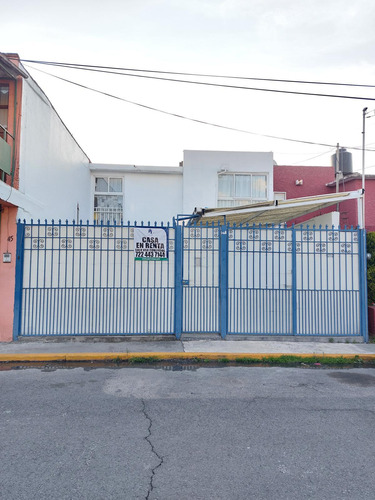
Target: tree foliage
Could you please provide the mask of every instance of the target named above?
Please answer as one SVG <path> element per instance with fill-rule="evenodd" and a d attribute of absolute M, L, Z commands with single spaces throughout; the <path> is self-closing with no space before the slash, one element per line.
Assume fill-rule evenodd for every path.
<path fill-rule="evenodd" d="M 371 254 L 371 258 L 367 262 L 367 271 L 368 293 L 368 301 L 370 304 L 375 303 L 375 232 L 368 232 L 367 235 L 367 254 Z"/>

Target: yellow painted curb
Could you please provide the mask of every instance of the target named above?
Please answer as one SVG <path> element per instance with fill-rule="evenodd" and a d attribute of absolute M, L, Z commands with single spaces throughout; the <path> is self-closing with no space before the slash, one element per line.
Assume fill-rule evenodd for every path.
<path fill-rule="evenodd" d="M 50 353 L 39 353 L 37 354 L 0 354 L 0 362 L 13 362 L 26 361 L 30 362 L 37 361 L 43 362 L 44 361 L 66 361 L 66 354 Z"/>
<path fill-rule="evenodd" d="M 8 354 L 0 354 L 0 362 L 48 362 L 58 361 L 62 362 L 67 361 L 71 362 L 88 361 L 110 361 L 145 360 L 149 359 L 154 361 L 183 360 L 197 359 L 217 361 L 223 359 L 230 361 L 234 361 L 244 359 L 249 359 L 262 360 L 271 359 L 275 360 L 280 357 L 301 358 L 322 358 L 360 359 L 364 361 L 368 361 L 375 360 L 375 354 L 356 354 L 310 353 L 238 353 L 184 352 L 139 352 L 127 353 L 121 352 L 109 353 L 86 352 L 82 353 L 42 353 Z"/>

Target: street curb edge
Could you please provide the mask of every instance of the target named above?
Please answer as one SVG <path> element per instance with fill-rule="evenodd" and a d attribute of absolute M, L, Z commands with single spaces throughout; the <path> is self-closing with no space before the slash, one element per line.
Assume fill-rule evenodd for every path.
<path fill-rule="evenodd" d="M 202 352 L 142 352 L 126 353 L 122 352 L 106 353 L 95 353 L 86 352 L 82 353 L 42 353 L 0 354 L 0 363 L 7 362 L 47 362 L 112 361 L 147 361 L 148 358 L 151 361 L 190 360 L 208 360 L 213 361 L 222 360 L 235 361 L 245 359 L 265 360 L 269 359 L 276 360 L 279 358 L 313 358 L 321 359 L 325 358 L 334 359 L 360 360 L 367 361 L 375 360 L 375 354 L 306 353 L 222 353 L 216 352 L 212 353 Z"/>

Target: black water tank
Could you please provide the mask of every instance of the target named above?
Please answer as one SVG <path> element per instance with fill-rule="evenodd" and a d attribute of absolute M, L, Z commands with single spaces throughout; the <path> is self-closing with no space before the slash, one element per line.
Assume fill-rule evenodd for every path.
<path fill-rule="evenodd" d="M 348 175 L 353 173 L 352 159 L 352 155 L 349 151 L 348 153 L 345 148 L 339 148 L 339 169 L 344 175 Z M 332 163 L 332 165 L 336 170 L 336 153 L 332 155 L 331 159 Z"/>

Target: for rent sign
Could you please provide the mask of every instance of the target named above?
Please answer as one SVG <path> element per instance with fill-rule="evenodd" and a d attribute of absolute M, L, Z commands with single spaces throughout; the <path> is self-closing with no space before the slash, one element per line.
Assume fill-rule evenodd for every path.
<path fill-rule="evenodd" d="M 168 234 L 166 228 L 142 227 L 134 227 L 134 252 L 135 260 L 168 260 Z"/>

